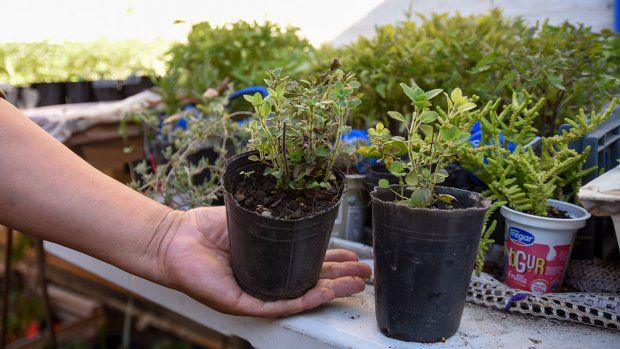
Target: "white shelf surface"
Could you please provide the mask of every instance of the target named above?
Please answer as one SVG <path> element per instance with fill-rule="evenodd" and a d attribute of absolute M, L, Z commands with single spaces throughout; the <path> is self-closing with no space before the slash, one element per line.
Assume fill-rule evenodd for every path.
<path fill-rule="evenodd" d="M 566 349 L 577 348 L 620 348 L 620 331 L 607 330 L 575 324 L 500 312 L 470 304 L 466 305 L 459 331 L 444 343 L 426 344 L 399 341 L 383 336 L 377 328 L 374 315 L 374 288 L 368 284 L 365 291 L 357 295 L 333 301 L 317 309 L 284 318 L 266 319 L 225 315 L 209 308 L 181 293 L 135 276 L 106 263 L 81 253 L 56 244 L 45 242 L 46 251 L 122 287 L 127 290 L 203 325 L 227 335 L 234 335 L 245 339 L 258 349 L 293 348 L 297 349 L 350 348 L 360 349 L 383 348 L 395 349 L 408 348 L 558 348 Z"/>

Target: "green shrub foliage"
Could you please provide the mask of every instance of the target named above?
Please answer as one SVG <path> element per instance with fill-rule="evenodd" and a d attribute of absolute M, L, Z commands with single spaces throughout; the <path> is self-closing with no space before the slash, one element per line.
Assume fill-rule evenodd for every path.
<path fill-rule="evenodd" d="M 160 58 L 168 46 L 162 42 L 147 43 L 138 41 L 129 41 L 113 42 L 101 40 L 96 42 L 82 43 L 71 42 L 59 43 L 40 42 L 26 43 L 8 43 L 0 44 L 0 83 L 9 83 L 15 85 L 24 85 L 39 82 L 54 82 L 88 80 L 105 79 L 123 79 L 132 74 L 138 74 L 151 75 L 156 69 L 160 62 Z"/>
<path fill-rule="evenodd" d="M 565 23 L 556 27 L 547 23 L 530 27 L 521 20 L 504 18 L 499 10 L 484 15 L 462 16 L 435 15 L 424 17 L 419 25 L 409 20 L 393 25 L 378 26 L 372 39 L 361 37 L 354 43 L 341 50 L 343 65 L 358 75 L 365 96 L 364 103 L 354 113 L 351 120 L 354 126 L 363 126 L 381 121 L 386 122 L 384 110 L 395 110 L 404 114 L 411 111 L 408 98 L 399 93 L 399 82 L 414 80 L 423 89 L 440 88 L 448 90 L 461 85 L 464 94 L 480 96 L 482 102 L 500 99 L 509 104 L 514 93 L 525 89 L 536 99 L 545 98 L 545 103 L 540 108 L 536 126 L 546 134 L 552 133 L 566 116 L 577 114 L 579 106 L 594 110 L 601 108 L 608 95 L 617 91 L 620 85 L 620 36 L 607 30 L 597 34 L 584 26 Z"/>
<path fill-rule="evenodd" d="M 188 35 L 186 43 L 177 44 L 169 51 L 170 59 L 167 65 L 167 76 L 176 76 L 178 88 L 185 89 L 187 93 L 194 91 L 200 93 L 217 81 L 228 80 L 236 88 L 263 84 L 269 70 L 281 68 L 293 77 L 298 76 L 309 68 L 314 49 L 308 41 L 298 35 L 298 29 L 293 27 L 283 28 L 276 24 L 267 21 L 263 24 L 240 21 L 222 26 L 213 26 L 207 22 L 195 24 Z"/>

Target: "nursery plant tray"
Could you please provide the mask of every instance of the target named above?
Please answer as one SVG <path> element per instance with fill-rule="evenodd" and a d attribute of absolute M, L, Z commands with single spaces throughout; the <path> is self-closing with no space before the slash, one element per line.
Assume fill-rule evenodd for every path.
<path fill-rule="evenodd" d="M 383 336 L 377 328 L 374 313 L 374 288 L 370 285 L 360 294 L 333 301 L 322 307 L 293 316 L 277 319 L 263 319 L 247 317 L 238 317 L 221 314 L 195 301 L 183 294 L 134 276 L 108 264 L 73 250 L 46 241 L 46 251 L 79 266 L 146 299 L 163 306 L 207 327 L 228 335 L 234 335 L 246 339 L 256 348 L 294 348 L 298 349 L 323 348 L 425 348 L 429 347 L 446 348 L 526 348 L 530 347 L 543 348 L 615 348 L 620 340 L 620 332 L 538 318 L 510 314 L 470 304 L 466 305 L 459 331 L 445 342 L 431 345 L 399 341 Z"/>

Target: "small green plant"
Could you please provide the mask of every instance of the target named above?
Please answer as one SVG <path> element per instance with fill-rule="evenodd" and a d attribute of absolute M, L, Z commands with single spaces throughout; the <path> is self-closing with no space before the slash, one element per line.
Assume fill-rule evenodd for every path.
<path fill-rule="evenodd" d="M 186 209 L 212 205 L 214 201 L 221 197 L 222 192 L 221 177 L 224 171 L 224 163 L 228 155 L 242 151 L 244 140 L 244 134 L 240 126 L 232 120 L 225 107 L 228 94 L 205 100 L 196 106 L 197 110 L 180 110 L 162 120 L 160 114 L 170 108 L 164 104 L 136 114 L 132 117 L 143 125 L 150 144 L 158 143 L 164 145 L 161 160 L 153 170 L 148 161 L 143 161 L 134 167 L 135 178 L 129 186 L 175 209 Z M 176 121 L 183 117 L 187 122 L 188 129 L 175 128 Z M 205 149 L 213 156 L 205 156 Z"/>
<path fill-rule="evenodd" d="M 497 220 L 489 221 L 492 215 L 497 209 L 506 204 L 506 202 L 502 201 L 495 201 L 489 208 L 485 213 L 483 224 L 484 229 L 480 239 L 479 246 L 477 252 L 475 266 L 476 275 L 479 276 L 483 268 L 487 253 L 490 245 L 496 241 L 490 237 L 495 230 L 497 225 Z"/>
<path fill-rule="evenodd" d="M 356 92 L 360 85 L 352 73 L 346 73 L 340 69 L 340 63 L 334 59 L 328 72 L 318 77 L 307 80 L 293 81 L 287 76 L 283 76 L 280 70 L 272 71 L 266 81 L 268 86 L 269 96 L 263 99 L 260 94 L 244 97 L 254 106 L 256 118 L 246 127 L 250 134 L 249 146 L 258 151 L 258 155 L 252 156 L 249 160 L 260 161 L 267 165 L 264 174 L 275 177 L 277 189 L 283 191 L 291 190 L 300 191 L 312 189 L 332 189 L 334 163 L 340 153 L 352 154 L 355 150 L 354 146 L 341 143 L 341 136 L 351 129 L 346 123 L 350 110 L 361 103 Z"/>
<path fill-rule="evenodd" d="M 392 136 L 389 130 L 380 123 L 374 128 L 368 130 L 369 138 L 372 144 L 370 152 L 380 156 L 389 171 L 400 180 L 400 190 L 394 190 L 390 188 L 388 180 L 384 179 L 379 181 L 379 186 L 393 190 L 400 203 L 413 207 L 422 208 L 431 206 L 438 201 L 448 204 L 454 203 L 455 198 L 449 195 L 435 193 L 435 186 L 443 182 L 448 175 L 444 167 L 454 160 L 460 149 L 464 147 L 469 137 L 468 129 L 462 127 L 463 121 L 474 113 L 476 97 L 466 97 L 458 87 L 449 94 L 443 93 L 445 100 L 445 109 L 433 102 L 434 98 L 442 94 L 440 89 L 425 91 L 414 83 L 410 86 L 401 83 L 401 87 L 410 102 L 414 112 L 403 114 L 396 111 L 387 112 L 390 117 L 404 124 L 407 132 L 406 138 L 399 136 Z M 405 189 L 412 191 L 409 197 L 405 196 Z"/>
<path fill-rule="evenodd" d="M 609 117 L 617 102 L 615 97 L 605 112 L 600 113 L 592 112 L 588 117 L 582 109 L 575 117 L 564 120 L 573 127 L 559 135 L 540 137 L 540 132 L 535 126 L 546 103 L 545 99 L 540 99 L 534 104 L 534 98 L 526 91 L 513 95 L 512 103 L 503 105 L 500 109 L 501 101 L 489 102 L 482 113 L 471 114 L 467 126 L 479 121 L 483 136 L 480 145 L 460 148 L 459 160 L 464 167 L 473 173 L 489 187 L 483 195 L 505 203 L 513 209 L 539 216 L 558 215 L 546 201 L 551 198 L 567 201 L 574 197 L 581 185 L 581 178 L 596 168 L 582 169 L 589 150 L 589 146 L 581 153 L 569 148 L 569 143 L 578 139 L 594 129 Z M 509 141 L 516 146 L 513 150 L 509 150 Z"/>

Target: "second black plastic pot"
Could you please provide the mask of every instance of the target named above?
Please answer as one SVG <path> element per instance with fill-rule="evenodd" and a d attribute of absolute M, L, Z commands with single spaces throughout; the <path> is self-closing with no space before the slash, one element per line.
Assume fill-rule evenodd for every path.
<path fill-rule="evenodd" d="M 32 84 L 32 88 L 36 89 L 39 95 L 37 106 L 43 106 L 63 104 L 65 103 L 65 97 L 64 84 L 59 82 L 51 82 L 49 83 L 36 83 Z"/>
<path fill-rule="evenodd" d="M 242 179 L 241 171 L 252 171 L 261 170 L 260 163 L 248 160 L 248 156 L 256 153 L 250 152 L 234 156 L 227 161 L 223 178 L 232 265 L 236 280 L 244 291 L 255 297 L 265 300 L 287 299 L 299 297 L 315 285 L 318 279 L 342 196 L 342 185 L 338 194 L 339 198 L 337 202 L 326 210 L 305 218 L 293 220 L 286 220 L 262 216 L 239 205 L 234 196 L 234 185 Z M 337 176 L 340 183 L 344 180 L 342 173 L 338 171 Z"/>
<path fill-rule="evenodd" d="M 92 85 L 92 81 L 77 81 L 73 82 L 68 82 L 65 84 L 66 92 L 66 97 L 67 103 L 83 103 L 90 102 L 94 101 L 94 97 Z"/>
<path fill-rule="evenodd" d="M 408 341 L 425 342 L 438 342 L 451 336 L 458 330 L 464 307 L 468 287 L 483 226 L 484 215 L 490 204 L 488 200 L 473 192 L 452 188 L 436 187 L 436 192 L 454 195 L 460 204 L 458 208 L 448 210 L 411 208 L 394 202 L 394 193 L 387 189 L 378 188 L 371 193 L 373 212 L 373 244 L 375 263 L 375 307 L 377 322 L 381 332 L 390 337 Z"/>
<path fill-rule="evenodd" d="M 143 76 L 130 76 L 123 82 L 122 87 L 123 96 L 126 98 L 135 95 L 152 87 L 153 87 L 153 83 L 149 77 Z"/>
<path fill-rule="evenodd" d="M 121 85 L 120 81 L 114 80 L 98 80 L 92 82 L 92 85 L 96 101 L 111 101 L 124 99 L 122 94 Z"/>

